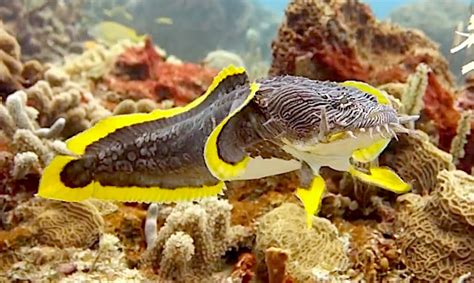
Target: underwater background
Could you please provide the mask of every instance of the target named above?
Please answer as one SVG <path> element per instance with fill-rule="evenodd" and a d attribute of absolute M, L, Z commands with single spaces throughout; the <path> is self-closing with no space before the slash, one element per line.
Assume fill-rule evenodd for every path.
<path fill-rule="evenodd" d="M 0 282 L 398 282 L 474 282 L 474 97 L 474 4 L 468 0 L 152 0 L 0 0 Z M 321 205 L 310 228 L 306 228 L 305 209 L 296 195 L 301 176 L 294 172 L 248 181 L 226 181 L 227 190 L 215 197 L 175 203 L 124 202 L 89 199 L 78 202 L 65 202 L 36 196 L 41 178 L 55 156 L 68 154 L 67 140 L 114 116 L 133 114 L 140 115 L 187 105 L 205 93 L 219 72 L 229 64 L 244 67 L 251 81 L 274 76 L 293 75 L 315 80 L 340 82 L 352 80 L 368 83 L 384 93 L 397 113 L 420 117 L 408 126 L 409 134 L 399 134 L 370 165 L 390 168 L 412 187 L 409 193 L 398 194 L 364 182 L 350 174 L 322 167 L 321 174 L 327 182 Z"/>

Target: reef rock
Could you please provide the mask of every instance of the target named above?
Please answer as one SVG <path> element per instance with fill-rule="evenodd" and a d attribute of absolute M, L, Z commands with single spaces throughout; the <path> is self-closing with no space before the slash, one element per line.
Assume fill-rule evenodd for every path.
<path fill-rule="evenodd" d="M 204 93 L 212 81 L 213 77 L 217 74 L 217 70 L 205 68 L 191 63 L 179 63 L 167 62 L 156 50 L 150 38 L 147 40 L 144 47 L 131 48 L 127 50 L 119 56 L 115 65 L 115 69 L 106 79 L 107 88 L 127 97 L 136 100 L 144 98 L 148 98 L 158 102 L 169 99 L 173 100 L 176 105 L 183 105 L 191 101 Z"/>
<path fill-rule="evenodd" d="M 409 194 L 399 197 L 400 207 L 397 218 L 399 236 L 397 242 L 401 248 L 401 259 L 416 280 L 438 282 L 443 281 L 452 282 L 474 270 L 474 177 L 468 175 L 462 171 L 446 171 L 439 172 L 437 185 L 430 196 L 424 197 L 413 194 Z M 468 278 L 468 282 L 472 282 L 472 278 Z"/>

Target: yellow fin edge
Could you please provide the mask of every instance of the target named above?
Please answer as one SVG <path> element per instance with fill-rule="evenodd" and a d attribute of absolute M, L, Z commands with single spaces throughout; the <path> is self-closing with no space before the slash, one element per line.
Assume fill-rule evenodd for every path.
<path fill-rule="evenodd" d="M 370 175 L 356 170 L 352 165 L 349 169 L 349 173 L 355 177 L 366 183 L 375 185 L 382 188 L 393 192 L 399 194 L 405 193 L 411 191 L 411 185 L 405 182 L 394 172 L 390 169 L 385 167 L 374 167 L 370 168 Z"/>
<path fill-rule="evenodd" d="M 376 159 L 383 151 L 388 145 L 390 143 L 391 139 L 382 139 L 375 142 L 371 145 L 367 147 L 353 151 L 352 157 L 355 161 L 365 163 L 370 162 Z"/>
<path fill-rule="evenodd" d="M 319 211 L 325 189 L 325 183 L 324 179 L 320 176 L 314 176 L 309 189 L 303 188 L 299 188 L 295 191 L 297 196 L 303 204 L 304 208 L 306 212 L 306 224 L 308 229 L 312 228 L 313 220 L 313 216 Z"/>
<path fill-rule="evenodd" d="M 64 167 L 70 162 L 76 159 L 75 157 L 65 156 L 60 155 L 55 157 L 44 171 L 41 179 L 37 196 L 50 199 L 73 202 L 81 201 L 89 198 L 93 198 L 105 200 L 126 201 L 131 202 L 171 202 L 186 201 L 218 195 L 224 189 L 224 182 L 219 182 L 215 185 L 198 187 L 183 187 L 172 189 L 167 189 L 159 187 L 136 187 L 138 186 L 128 187 L 104 186 L 95 180 L 85 187 L 79 188 L 70 188 L 60 181 L 60 174 Z"/>
<path fill-rule="evenodd" d="M 157 109 L 149 113 L 142 113 L 122 115 L 112 116 L 100 121 L 89 129 L 84 131 L 69 139 L 66 143 L 68 149 L 73 153 L 79 155 L 83 154 L 87 146 L 110 134 L 120 128 L 154 120 L 171 117 L 188 111 L 194 108 L 203 102 L 216 88 L 226 77 L 245 73 L 245 69 L 242 67 L 236 67 L 230 64 L 229 66 L 220 71 L 204 94 L 185 106 L 162 110 L 163 109 Z"/>
<path fill-rule="evenodd" d="M 364 92 L 374 95 L 377 99 L 378 103 L 388 105 L 392 104 L 391 103 L 388 97 L 385 93 L 378 89 L 366 83 L 358 81 L 347 81 L 339 83 L 344 86 L 353 87 L 358 89 Z"/>
<path fill-rule="evenodd" d="M 252 100 L 259 88 L 259 84 L 253 82 L 250 86 L 250 92 L 242 104 L 237 107 L 237 108 L 221 121 L 211 133 L 208 138 L 205 145 L 204 154 L 206 165 L 213 176 L 220 180 L 229 180 L 243 173 L 250 159 L 248 156 L 235 164 L 231 164 L 226 162 L 219 157 L 218 148 L 218 139 L 219 135 L 226 124 L 232 117 L 240 111 Z"/>

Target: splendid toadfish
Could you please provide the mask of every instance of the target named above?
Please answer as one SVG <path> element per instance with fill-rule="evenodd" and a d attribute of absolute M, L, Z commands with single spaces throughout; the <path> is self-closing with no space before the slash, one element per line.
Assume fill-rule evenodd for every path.
<path fill-rule="evenodd" d="M 156 110 L 147 114 L 134 114 L 114 116 L 104 119 L 91 128 L 73 137 L 66 142 L 69 154 L 56 156 L 45 169 L 40 182 L 38 196 L 65 201 L 80 201 L 90 198 L 119 201 L 164 202 L 186 201 L 217 195 L 224 189 L 226 181 L 255 179 L 299 170 L 301 181 L 296 193 L 307 211 L 307 225 L 311 228 L 313 215 L 318 212 L 325 187 L 325 182 L 318 172 L 322 166 L 348 172 L 363 181 L 397 193 L 404 193 L 410 190 L 410 185 L 406 183 L 390 169 L 385 167 L 372 167 L 361 171 L 354 164 L 360 162 L 372 164 L 396 134 L 407 132 L 402 123 L 417 120 L 416 116 L 402 116 L 397 114 L 386 94 L 363 82 L 349 81 L 341 83 L 317 81 L 295 76 L 279 76 L 250 82 L 244 69 L 230 66 L 221 71 L 204 94 L 186 106 L 163 110 Z"/>

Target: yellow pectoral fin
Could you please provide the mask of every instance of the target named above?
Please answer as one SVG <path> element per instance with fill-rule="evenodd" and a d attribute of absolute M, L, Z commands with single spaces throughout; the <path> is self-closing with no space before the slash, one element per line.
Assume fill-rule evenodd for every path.
<path fill-rule="evenodd" d="M 385 93 L 378 89 L 366 83 L 358 81 L 347 81 L 340 83 L 341 85 L 356 88 L 364 92 L 374 95 L 377 99 L 378 103 L 388 105 L 392 104 L 391 103 L 388 97 Z"/>
<path fill-rule="evenodd" d="M 209 136 L 205 144 L 204 155 L 207 168 L 212 174 L 216 178 L 223 181 L 232 179 L 244 173 L 250 158 L 247 156 L 240 161 L 234 164 L 228 163 L 220 158 L 218 146 L 218 138 L 224 127 L 232 117 L 240 111 L 252 100 L 259 88 L 258 83 L 252 83 L 250 87 L 250 92 L 244 101 L 238 107 L 219 123 Z"/>
<path fill-rule="evenodd" d="M 296 194 L 303 204 L 306 212 L 306 221 L 308 229 L 312 227 L 313 217 L 319 210 L 325 188 L 325 183 L 324 179 L 320 176 L 315 176 L 312 181 L 310 186 L 308 189 L 304 188 L 297 188 Z"/>
<path fill-rule="evenodd" d="M 405 193 L 411 190 L 411 185 L 405 182 L 394 172 L 390 169 L 385 167 L 374 167 L 370 168 L 370 175 L 357 170 L 351 166 L 349 170 L 350 174 L 364 182 L 375 185 L 382 188 L 393 192 L 398 194 Z"/>
<path fill-rule="evenodd" d="M 61 172 L 66 165 L 70 162 L 76 159 L 75 157 L 59 155 L 55 157 L 45 169 L 41 178 L 38 191 L 37 196 L 45 198 L 52 199 L 74 202 L 77 201 L 81 201 L 87 199 L 91 197 L 93 193 L 93 182 L 89 183 L 87 186 L 78 188 L 70 188 L 65 185 L 61 180 Z"/>
<path fill-rule="evenodd" d="M 382 139 L 365 148 L 359 149 L 354 151 L 352 155 L 352 156 L 355 161 L 365 163 L 370 162 L 376 159 L 388 145 L 391 139 Z"/>

